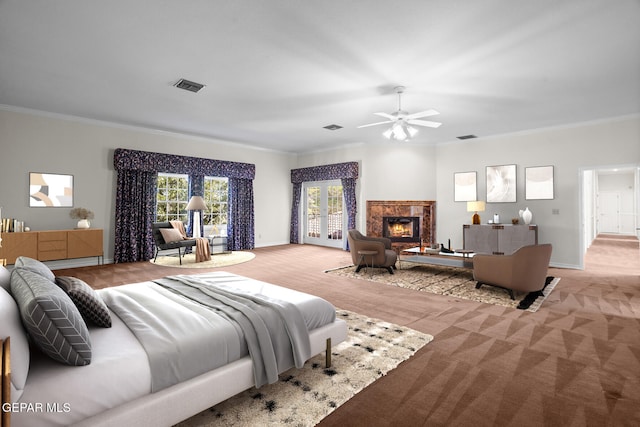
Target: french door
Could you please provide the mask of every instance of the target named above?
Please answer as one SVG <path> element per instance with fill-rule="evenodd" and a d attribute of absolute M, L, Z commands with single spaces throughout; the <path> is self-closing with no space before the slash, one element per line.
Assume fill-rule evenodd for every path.
<path fill-rule="evenodd" d="M 309 182 L 303 183 L 304 212 L 303 233 L 303 243 L 334 247 L 343 247 L 343 238 L 346 220 L 344 213 L 344 209 L 343 188 L 340 180 L 327 181 Z"/>

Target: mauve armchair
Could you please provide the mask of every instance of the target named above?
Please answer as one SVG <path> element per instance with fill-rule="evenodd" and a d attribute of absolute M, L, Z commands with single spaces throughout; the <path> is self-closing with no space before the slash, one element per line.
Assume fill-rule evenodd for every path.
<path fill-rule="evenodd" d="M 552 244 L 541 244 L 522 247 L 510 255 L 499 255 L 479 254 L 473 255 L 473 277 L 477 281 L 476 290 L 484 284 L 500 287 L 508 291 L 511 299 L 515 299 L 512 291 L 529 292 L 539 291 L 544 288 L 552 250 Z"/>
<path fill-rule="evenodd" d="M 349 249 L 351 253 L 353 263 L 357 266 L 356 272 L 359 272 L 361 268 L 369 266 L 369 267 L 386 268 L 392 275 L 397 259 L 397 253 L 391 247 L 391 240 L 387 238 L 369 237 L 363 235 L 357 230 L 353 229 L 348 231 L 348 235 Z M 368 251 L 375 252 L 375 254 L 362 255 L 362 251 Z"/>

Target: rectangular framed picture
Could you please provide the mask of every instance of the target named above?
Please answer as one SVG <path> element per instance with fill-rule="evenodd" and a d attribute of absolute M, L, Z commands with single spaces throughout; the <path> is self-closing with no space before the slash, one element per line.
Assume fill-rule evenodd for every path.
<path fill-rule="evenodd" d="M 539 166 L 537 167 L 529 167 L 525 168 L 525 200 L 549 200 L 554 199 L 554 166 Z"/>
<path fill-rule="evenodd" d="M 73 175 L 43 173 L 31 172 L 29 175 L 29 207 L 73 207 Z"/>
<path fill-rule="evenodd" d="M 459 172 L 454 174 L 454 201 L 458 202 L 473 201 L 477 200 L 477 176 L 476 172 Z"/>
<path fill-rule="evenodd" d="M 516 164 L 510 165 L 490 166 L 486 167 L 486 199 L 487 203 L 495 203 L 516 202 Z"/>

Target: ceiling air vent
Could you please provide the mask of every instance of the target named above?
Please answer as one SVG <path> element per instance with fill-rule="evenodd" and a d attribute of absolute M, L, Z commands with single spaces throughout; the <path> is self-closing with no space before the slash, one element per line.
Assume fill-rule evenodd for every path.
<path fill-rule="evenodd" d="M 336 124 L 332 124 L 330 125 L 324 126 L 325 129 L 332 130 L 332 131 L 337 130 L 342 128 L 343 127 Z"/>
<path fill-rule="evenodd" d="M 180 79 L 177 83 L 174 84 L 175 87 L 196 93 L 198 92 L 205 87 L 205 85 L 184 79 Z"/>
<path fill-rule="evenodd" d="M 458 136 L 457 139 L 462 140 L 477 138 L 477 136 L 472 134 L 470 134 L 468 135 Z"/>

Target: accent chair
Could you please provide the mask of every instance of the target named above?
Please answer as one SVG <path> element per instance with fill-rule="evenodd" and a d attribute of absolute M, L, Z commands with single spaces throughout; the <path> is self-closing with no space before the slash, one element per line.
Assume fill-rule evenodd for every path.
<path fill-rule="evenodd" d="M 391 240 L 387 238 L 369 237 L 363 235 L 357 230 L 353 229 L 348 231 L 348 241 L 353 263 L 357 266 L 356 272 L 359 272 L 363 267 L 380 268 L 386 268 L 390 274 L 394 274 L 393 269 L 396 269 L 397 253 L 391 247 Z M 367 252 L 366 256 L 363 252 Z"/>
<path fill-rule="evenodd" d="M 540 291 L 544 288 L 552 250 L 552 244 L 526 245 L 509 255 L 474 254 L 473 259 L 473 277 L 477 281 L 476 290 L 485 284 L 506 289 L 512 299 L 515 299 L 513 291 L 528 292 Z"/>

